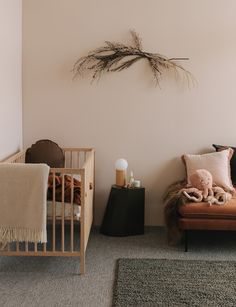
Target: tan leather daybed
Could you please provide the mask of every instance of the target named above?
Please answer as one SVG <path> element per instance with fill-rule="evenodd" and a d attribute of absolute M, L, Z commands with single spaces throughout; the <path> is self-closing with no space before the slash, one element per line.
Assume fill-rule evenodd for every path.
<path fill-rule="evenodd" d="M 179 220 L 179 228 L 184 231 L 185 235 L 185 251 L 189 250 L 188 249 L 188 230 L 228 230 L 236 231 L 236 198 L 232 198 L 229 202 L 224 205 L 210 205 L 204 202 L 198 203 L 194 202 L 183 205 L 179 208 L 180 219 Z"/>

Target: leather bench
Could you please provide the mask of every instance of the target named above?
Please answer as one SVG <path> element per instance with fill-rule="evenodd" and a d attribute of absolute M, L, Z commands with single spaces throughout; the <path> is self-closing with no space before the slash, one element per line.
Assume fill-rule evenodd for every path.
<path fill-rule="evenodd" d="M 198 203 L 188 203 L 180 207 L 179 210 L 180 217 L 179 222 L 179 228 L 184 231 L 185 235 L 185 250 L 187 253 L 188 247 L 188 230 L 229 230 L 236 231 L 236 198 L 232 198 L 227 204 L 223 205 L 210 205 L 204 202 Z"/>

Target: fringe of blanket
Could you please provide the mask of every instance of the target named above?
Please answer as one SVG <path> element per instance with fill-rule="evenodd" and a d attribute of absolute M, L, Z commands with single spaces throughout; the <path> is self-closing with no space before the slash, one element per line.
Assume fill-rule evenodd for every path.
<path fill-rule="evenodd" d="M 14 242 L 14 241 L 25 242 L 42 243 L 46 243 L 47 241 L 47 232 L 45 228 L 45 230 L 33 229 L 18 227 L 14 227 L 0 226 L 0 236 L 1 240 L 0 245 L 0 249 L 4 249 L 7 243 Z"/>
<path fill-rule="evenodd" d="M 182 238 L 182 231 L 179 229 L 178 222 L 180 216 L 178 211 L 179 207 L 183 205 L 188 202 L 188 200 L 186 196 L 178 192 L 182 189 L 187 185 L 187 183 L 184 179 L 183 181 L 179 181 L 174 183 L 169 186 L 165 193 L 163 198 L 164 204 L 164 217 L 167 230 L 168 243 L 171 245 L 176 245 Z"/>

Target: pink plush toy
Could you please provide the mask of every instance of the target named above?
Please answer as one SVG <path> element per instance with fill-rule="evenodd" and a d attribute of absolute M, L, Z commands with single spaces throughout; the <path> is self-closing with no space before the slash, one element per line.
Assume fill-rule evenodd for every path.
<path fill-rule="evenodd" d="M 210 172 L 204 169 L 197 169 L 190 177 L 190 187 L 182 190 L 182 193 L 190 200 L 195 202 L 199 202 L 204 201 L 209 203 L 209 205 L 215 204 L 220 205 L 222 205 L 229 201 L 232 197 L 232 194 L 228 192 L 224 191 L 224 189 L 220 187 L 213 186 L 213 180 L 212 176 Z"/>
<path fill-rule="evenodd" d="M 213 196 L 213 189 L 212 191 L 213 180 L 212 176 L 210 172 L 204 169 L 197 169 L 190 177 L 190 182 L 192 187 L 196 188 L 202 192 L 203 199 L 205 199 L 210 196 Z"/>

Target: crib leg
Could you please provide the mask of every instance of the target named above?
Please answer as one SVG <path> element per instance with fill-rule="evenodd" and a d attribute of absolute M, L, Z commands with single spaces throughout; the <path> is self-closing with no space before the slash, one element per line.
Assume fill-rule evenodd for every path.
<path fill-rule="evenodd" d="M 80 257 L 80 274 L 83 275 L 85 274 L 85 255 L 83 252 Z"/>

